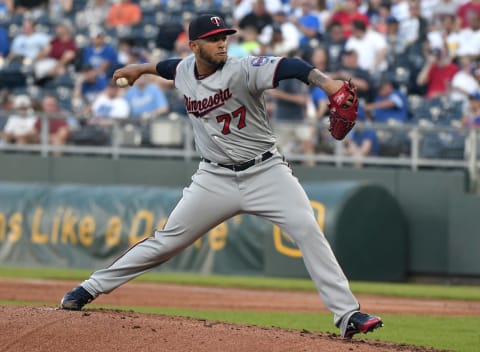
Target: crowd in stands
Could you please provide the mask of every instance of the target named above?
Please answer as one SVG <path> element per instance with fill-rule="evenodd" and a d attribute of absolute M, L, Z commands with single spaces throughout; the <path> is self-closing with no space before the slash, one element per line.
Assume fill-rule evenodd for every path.
<path fill-rule="evenodd" d="M 336 79 L 350 79 L 357 86 L 360 99 L 359 124 L 345 140 L 344 153 L 351 156 L 382 155 L 396 156 L 409 153 L 408 133 L 374 129 L 371 124 L 410 124 L 451 126 L 468 128 L 480 126 L 480 0 L 207 0 L 203 1 L 173 0 L 0 0 L 0 143 L 38 143 L 42 123 L 38 122 L 42 114 L 62 114 L 63 118 L 49 120 L 49 139 L 51 144 L 111 144 L 108 131 L 116 119 L 127 119 L 143 131 L 151 121 L 184 116 L 183 99 L 176 93 L 171 82 L 152 76 L 142 77 L 134 87 L 119 88 L 111 84 L 110 78 L 114 70 L 124 65 L 189 55 L 187 30 L 190 19 L 197 13 L 216 13 L 240 31 L 229 39 L 229 56 L 271 55 L 300 57 Z M 308 154 L 333 153 L 334 142 L 320 125 L 327 120 L 328 98 L 323 91 L 293 81 L 282 81 L 278 88 L 267 92 L 266 97 L 271 116 L 283 150 Z M 424 138 L 425 156 L 463 158 L 463 152 L 451 153 L 452 138 L 463 139 L 467 133 L 456 132 L 455 136 L 437 133 Z M 150 145 L 147 133 L 142 133 L 141 145 Z"/>

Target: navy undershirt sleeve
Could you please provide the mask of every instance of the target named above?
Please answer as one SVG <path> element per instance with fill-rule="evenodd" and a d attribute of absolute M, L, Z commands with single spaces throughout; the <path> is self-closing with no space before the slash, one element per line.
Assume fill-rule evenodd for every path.
<path fill-rule="evenodd" d="M 307 84 L 309 84 L 308 79 L 308 75 L 313 68 L 314 70 L 314 66 L 304 61 L 297 58 L 292 58 L 288 57 L 282 59 L 279 64 L 274 78 L 274 85 L 277 86 L 279 81 L 286 79 L 296 78 L 302 81 Z"/>
<path fill-rule="evenodd" d="M 162 77 L 169 80 L 173 80 L 175 77 L 176 68 L 181 59 L 166 59 L 168 60 L 161 61 L 157 63 L 156 68 L 157 73 Z"/>

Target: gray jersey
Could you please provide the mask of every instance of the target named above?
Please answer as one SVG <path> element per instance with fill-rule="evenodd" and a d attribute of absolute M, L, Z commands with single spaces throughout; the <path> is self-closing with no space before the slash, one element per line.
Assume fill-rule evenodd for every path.
<path fill-rule="evenodd" d="M 193 125 L 197 150 L 204 157 L 218 163 L 229 164 L 240 163 L 252 159 L 273 147 L 275 143 L 275 137 L 267 114 L 262 92 L 273 87 L 273 81 L 274 75 L 281 58 L 277 57 L 255 57 L 229 58 L 223 68 L 202 79 L 197 79 L 194 72 L 194 56 L 192 55 L 180 62 L 177 68 L 175 79 L 175 85 L 184 96 L 186 109 Z"/>

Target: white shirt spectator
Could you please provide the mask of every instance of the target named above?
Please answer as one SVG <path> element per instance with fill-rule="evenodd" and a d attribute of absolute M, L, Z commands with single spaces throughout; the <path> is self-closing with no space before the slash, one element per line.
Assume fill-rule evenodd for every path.
<path fill-rule="evenodd" d="M 358 64 L 360 68 L 370 71 L 368 72 L 383 71 L 386 67 L 386 60 L 377 65 L 377 57 L 383 54 L 387 49 L 387 43 L 385 36 L 373 30 L 368 29 L 364 37 L 360 39 L 353 36 L 348 39 L 345 45 L 345 50 L 355 50 L 358 54 Z"/>
<path fill-rule="evenodd" d="M 272 48 L 273 50 L 272 54 L 279 56 L 284 56 L 297 49 L 298 49 L 300 41 L 300 33 L 297 27 L 293 23 L 289 22 L 286 22 L 280 25 L 280 30 L 282 34 L 283 41 L 279 43 L 275 43 Z M 270 45 L 274 29 L 274 27 L 270 25 L 266 26 L 259 37 L 259 41 L 265 45 Z"/>
<path fill-rule="evenodd" d="M 454 88 L 458 88 L 468 94 L 466 95 L 461 93 L 457 91 L 452 91 L 451 96 L 452 100 L 457 101 L 462 100 L 475 92 L 480 90 L 480 85 L 477 81 L 473 75 L 463 71 L 458 71 L 454 76 L 452 80 L 451 87 Z"/>
<path fill-rule="evenodd" d="M 410 17 L 408 1 L 404 0 L 393 0 L 391 6 L 391 15 L 393 16 L 400 22 L 409 17 Z"/>
<path fill-rule="evenodd" d="M 29 58 L 33 60 L 37 57 L 41 50 L 42 50 L 48 45 L 50 41 L 50 37 L 46 34 L 42 32 L 36 32 L 29 35 L 20 34 L 13 39 L 10 51 L 13 55 Z"/>
<path fill-rule="evenodd" d="M 95 100 L 92 105 L 92 112 L 95 117 L 104 118 L 113 118 L 117 119 L 128 118 L 130 113 L 130 108 L 128 103 L 126 99 L 122 97 L 111 94 L 108 91 L 111 89 L 119 89 L 115 87 L 108 87 L 106 92 L 99 95 Z"/>
<path fill-rule="evenodd" d="M 16 136 L 23 136 L 35 130 L 35 124 L 38 118 L 32 114 L 34 110 L 31 110 L 32 103 L 29 97 L 25 95 L 19 95 L 14 97 L 13 104 L 13 108 L 21 112 L 18 113 L 16 112 L 10 115 L 4 127 L 3 132 L 9 134 Z"/>
<path fill-rule="evenodd" d="M 9 117 L 6 124 L 4 128 L 4 133 L 10 133 L 16 136 L 23 136 L 35 130 L 35 124 L 37 120 L 37 117 L 30 115 L 23 116 L 14 114 Z"/>
<path fill-rule="evenodd" d="M 457 56 L 463 56 L 467 55 L 476 56 L 480 55 L 480 29 L 475 31 L 468 27 L 463 29 L 458 32 L 458 43 Z"/>

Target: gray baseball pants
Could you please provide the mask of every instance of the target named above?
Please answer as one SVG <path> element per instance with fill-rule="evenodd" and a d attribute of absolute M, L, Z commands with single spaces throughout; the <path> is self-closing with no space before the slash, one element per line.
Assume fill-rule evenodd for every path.
<path fill-rule="evenodd" d="M 155 231 L 154 235 L 140 242 L 131 248 L 108 268 L 99 270 L 93 273 L 90 278 L 81 284 L 85 289 L 95 297 L 103 293 L 108 293 L 128 281 L 167 261 L 217 225 L 237 214 L 244 213 L 254 214 L 265 218 L 277 225 L 288 234 L 301 250 L 306 267 L 317 289 L 324 304 L 334 315 L 334 323 L 338 326 L 342 318 L 359 309 L 359 305 L 349 288 L 349 284 L 316 220 L 308 198 L 304 190 L 281 155 L 277 151 L 272 158 L 239 172 L 204 162 L 200 162 L 199 168 L 192 178 L 192 182 L 189 187 L 184 189 L 182 198 L 170 215 L 163 229 Z"/>

